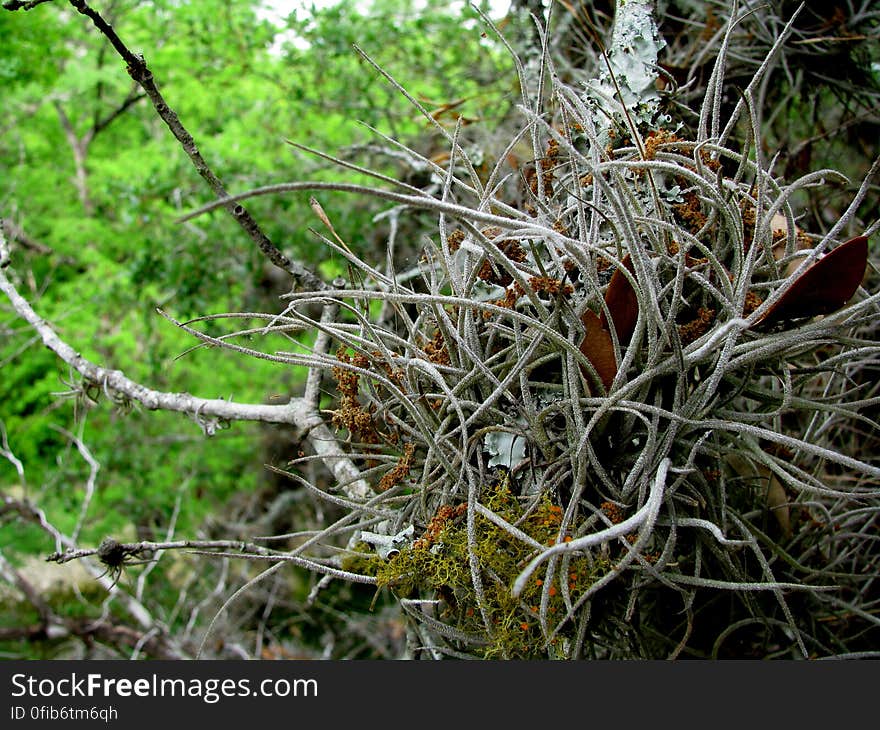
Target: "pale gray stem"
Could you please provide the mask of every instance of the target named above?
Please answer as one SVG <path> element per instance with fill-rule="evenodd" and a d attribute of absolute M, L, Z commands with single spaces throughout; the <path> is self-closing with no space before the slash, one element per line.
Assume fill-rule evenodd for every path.
<path fill-rule="evenodd" d="M 196 420 L 208 436 L 212 435 L 224 422 L 241 421 L 258 421 L 293 425 L 303 432 L 314 450 L 333 474 L 344 493 L 351 499 L 361 501 L 372 495 L 372 491 L 356 467 L 341 448 L 338 441 L 311 404 L 302 398 L 292 398 L 287 404 L 273 405 L 231 402 L 221 398 L 213 399 L 200 398 L 187 393 L 157 391 L 130 379 L 121 371 L 104 368 L 83 357 L 57 335 L 48 322 L 39 317 L 0 268 L 0 289 L 9 299 L 17 313 L 39 334 L 45 346 L 90 382 L 125 399 L 139 403 L 148 409 L 174 411 L 188 414 Z"/>

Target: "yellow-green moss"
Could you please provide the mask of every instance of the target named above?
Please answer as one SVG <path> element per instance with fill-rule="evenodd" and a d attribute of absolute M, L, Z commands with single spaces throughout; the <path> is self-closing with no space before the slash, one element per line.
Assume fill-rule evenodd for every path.
<path fill-rule="evenodd" d="M 526 658 L 547 657 L 547 651 L 538 618 L 544 584 L 540 578 L 532 580 L 518 599 L 511 596 L 510 585 L 536 551 L 480 515 L 476 516 L 474 553 L 479 564 L 484 597 L 483 605 L 479 604 L 470 569 L 465 509 L 447 506 L 441 508 L 429 524 L 423 536 L 388 561 L 369 562 L 360 566 L 376 575 L 379 587 L 389 587 L 399 597 L 440 598 L 441 602 L 437 618 L 467 634 L 482 637 L 484 644 L 466 648 L 484 658 Z M 552 545 L 558 539 L 563 510 L 545 494 L 527 516 L 522 504 L 509 490 L 505 479 L 483 495 L 484 505 L 543 545 Z M 565 579 L 572 602 L 609 568 L 607 562 L 581 557 L 567 562 L 564 576 L 557 575 L 548 590 L 548 615 L 552 625 L 565 615 L 566 609 L 559 580 Z"/>

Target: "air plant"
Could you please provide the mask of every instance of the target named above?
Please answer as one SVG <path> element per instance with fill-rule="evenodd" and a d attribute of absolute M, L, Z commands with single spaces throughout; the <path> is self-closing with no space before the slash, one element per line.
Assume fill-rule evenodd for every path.
<path fill-rule="evenodd" d="M 450 150 L 444 166 L 419 158 L 435 175 L 436 194 L 380 178 L 384 187 L 299 183 L 270 186 L 239 197 L 311 188 L 316 196 L 338 191 L 379 197 L 404 210 L 428 211 L 437 219 L 416 267 L 401 271 L 364 261 L 331 228 L 332 208 L 324 202 L 325 245 L 350 266 L 349 282 L 330 290 L 292 292 L 280 317 L 325 331 L 338 345 L 334 353 L 279 354 L 287 363 L 323 366 L 335 378 L 336 398 L 327 408 L 372 494 L 365 500 L 339 483 L 327 498 L 351 511 L 349 538 L 337 560 L 346 570 L 370 577 L 399 601 L 410 622 L 414 645 L 434 656 L 552 657 L 773 656 L 801 657 L 864 653 L 877 637 L 876 601 L 870 592 L 879 554 L 868 533 L 877 523 L 880 467 L 839 438 L 843 429 L 877 430 L 877 422 L 858 411 L 878 401 L 864 373 L 879 352 L 871 327 L 880 296 L 862 289 L 874 225 L 840 244 L 869 188 L 876 164 L 837 222 L 822 234 L 801 230 L 790 201 L 798 191 L 842 178 L 833 169 L 818 170 L 790 182 L 777 177 L 762 152 L 760 114 L 753 95 L 773 66 L 762 63 L 725 119 L 721 117 L 723 79 L 735 18 L 721 37 L 692 136 L 655 97 L 625 96 L 610 62 L 607 85 L 619 90 L 598 102 L 595 86 L 561 78 L 546 52 L 538 70 L 516 57 L 523 93 L 520 122 L 507 149 L 530 141 L 535 159 L 512 172 L 504 155 L 480 170 L 459 142 L 459 129 L 445 130 Z M 333 301 L 343 314 L 334 323 L 309 317 L 310 306 Z M 303 484 L 296 459 L 288 465 L 290 477 Z M 785 28 L 770 54 L 786 40 Z"/>

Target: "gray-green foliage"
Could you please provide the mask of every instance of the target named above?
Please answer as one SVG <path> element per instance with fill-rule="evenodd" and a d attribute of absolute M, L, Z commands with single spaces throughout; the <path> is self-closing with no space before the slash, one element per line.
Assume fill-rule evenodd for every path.
<path fill-rule="evenodd" d="M 381 625 L 357 612 L 308 614 L 314 595 L 355 607 L 360 596 L 335 583 L 303 601 L 303 584 L 273 578 L 272 590 L 288 594 L 286 619 L 326 632 L 321 641 L 356 655 L 351 636 L 374 631 L 373 651 L 399 656 L 389 606 L 402 607 L 412 647 L 431 656 L 518 656 L 541 657 L 828 656 L 865 653 L 874 648 L 878 629 L 872 588 L 877 551 L 871 536 L 878 514 L 876 446 L 876 284 L 872 273 L 850 306 L 821 318 L 782 323 L 771 330 L 753 326 L 779 295 L 799 243 L 822 250 L 877 226 L 872 176 L 847 188 L 847 203 L 797 226 L 801 208 L 819 186 L 847 185 L 833 169 L 783 176 L 771 151 L 794 88 L 778 7 L 730 22 L 726 3 L 681 4 L 685 33 L 667 32 L 667 67 L 686 76 L 666 89 L 664 113 L 651 123 L 620 111 L 612 139 L 597 134 L 598 111 L 584 87 L 603 66 L 587 19 L 561 10 L 536 47 L 511 49 L 519 107 L 476 125 L 434 124 L 436 106 L 469 95 L 443 77 L 430 100 L 412 88 L 412 68 L 383 56 L 353 24 L 335 40 L 326 31 L 348 17 L 342 5 L 302 32 L 314 39 L 313 53 L 287 52 L 301 62 L 332 58 L 353 40 L 366 52 L 348 57 L 360 69 L 351 90 L 368 110 L 384 105 L 387 92 L 411 103 L 384 131 L 403 140 L 368 137 L 375 173 L 360 167 L 353 183 L 328 182 L 324 170 L 310 170 L 310 181 L 266 186 L 247 196 L 280 202 L 267 215 L 297 236 L 309 194 L 318 197 L 335 229 L 315 224 L 345 288 L 292 292 L 268 336 L 292 322 L 323 329 L 335 342 L 328 353 L 267 339 L 263 347 L 287 364 L 325 370 L 325 412 L 376 494 L 366 505 L 352 498 L 351 485 L 330 483 L 311 453 L 279 456 L 295 494 L 281 505 L 328 505 L 324 518 L 289 526 L 299 559 L 309 559 L 317 571 L 344 569 L 383 584 Z M 618 322 L 608 290 L 614 275 L 636 299 L 631 331 L 602 325 L 611 345 L 594 345 L 590 322 Z M 407 535 L 397 573 L 362 537 Z M 222 620 L 251 626 L 248 610 L 266 595 L 257 583 L 232 602 Z M 363 199 L 388 207 L 376 226 L 346 224 Z M 742 28 L 752 21 L 775 30 L 758 52 Z M 385 161 L 402 157 L 418 176 L 394 184 Z M 240 183 L 263 184 L 269 171 L 241 160 Z M 515 560 L 488 560 L 487 534 L 508 547 Z M 326 101 L 301 91 L 322 88 L 297 81 L 285 87 L 307 105 Z M 340 304 L 338 321 L 318 323 L 316 313 L 331 300 Z M 298 647 L 316 638 L 279 631 L 278 645 Z M 425 564 L 426 549 L 433 572 L 421 584 L 412 567 Z M 431 135 L 407 137 L 419 118 Z M 336 162 L 351 169 L 352 158 L 343 151 Z M 454 27 L 444 26 L 447 42 L 458 38 Z M 413 20 L 413 36 L 429 30 Z"/>
<path fill-rule="evenodd" d="M 302 319 L 301 306 L 335 297 L 348 317 L 329 329 L 342 348 L 326 356 L 290 354 L 290 362 L 334 368 L 342 399 L 333 421 L 352 436 L 352 452 L 379 493 L 346 532 L 370 529 L 381 516 L 386 534 L 396 536 L 413 524 L 427 536 L 448 508 L 466 504 L 469 585 L 427 583 L 400 597 L 419 642 L 435 656 L 477 653 L 500 636 L 493 594 L 500 584 L 519 596 L 538 579 L 542 599 L 522 609 L 541 627 L 526 655 L 559 657 L 762 656 L 827 656 L 870 651 L 877 629 L 871 588 L 877 555 L 869 534 L 877 518 L 880 469 L 870 448 L 876 441 L 874 369 L 878 296 L 863 288 L 849 306 L 823 316 L 758 326 L 789 285 L 798 248 L 809 247 L 812 259 L 852 234 L 876 230 L 877 220 L 858 217 L 870 195 L 877 162 L 826 230 L 800 231 L 791 202 L 799 191 L 846 181 L 831 168 L 784 179 L 765 150 L 760 101 L 787 30 L 756 66 L 740 99 L 727 104 L 726 66 L 740 51 L 733 23 L 720 25 L 700 108 L 638 128 L 623 114 L 611 146 L 596 134 L 598 113 L 577 79 L 563 80 L 549 56 L 542 68 L 518 61 L 524 92 L 515 137 L 531 141 L 536 165 L 521 175 L 472 157 L 453 130 L 448 136 L 450 164 L 436 168 L 437 192 L 296 183 L 262 188 L 253 195 L 332 189 L 390 200 L 406 209 L 430 211 L 439 221 L 417 265 L 393 273 L 327 239 L 355 274 L 344 291 L 292 293 L 284 315 Z M 527 513 L 549 496 L 563 510 L 554 547 L 536 548 L 532 536 L 485 506 L 499 483 L 511 484 Z M 608 300 L 608 272 L 625 280 L 636 301 L 631 334 L 607 326 L 615 366 L 603 386 L 602 349 L 585 333 L 583 313 L 617 323 L 620 306 Z M 473 531 L 480 517 L 501 526 L 511 539 L 532 547 L 532 560 L 505 575 L 487 567 Z M 585 556 L 612 564 L 587 588 L 567 580 L 572 560 Z M 498 432 L 525 449 L 525 457 L 499 474 Z M 412 587 L 412 572 L 389 578 L 360 547 L 360 569 Z M 476 596 L 479 630 L 456 607 L 465 594 Z M 542 73 L 551 90 L 532 97 L 533 73 Z M 357 375 L 357 403 L 341 373 Z M 561 589 L 566 609 L 559 613 L 549 600 Z M 856 617 L 857 629 L 839 625 L 840 615 Z M 869 433 L 868 448 L 860 448 L 855 432 Z"/>

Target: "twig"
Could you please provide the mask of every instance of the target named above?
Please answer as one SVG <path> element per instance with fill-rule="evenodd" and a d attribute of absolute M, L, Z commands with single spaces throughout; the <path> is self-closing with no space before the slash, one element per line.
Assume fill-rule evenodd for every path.
<path fill-rule="evenodd" d="M 203 158 L 192 136 L 166 101 L 159 90 L 152 73 L 142 55 L 133 53 L 125 44 L 110 24 L 95 10 L 82 0 L 70 0 L 70 4 L 80 13 L 90 18 L 95 26 L 109 41 L 126 64 L 127 71 L 134 81 L 140 85 L 153 105 L 157 113 L 181 145 L 197 171 L 218 198 L 227 198 L 228 194 L 222 182 Z M 300 285 L 313 290 L 321 290 L 327 287 L 322 280 L 297 262 L 292 261 L 273 244 L 250 214 L 242 205 L 228 203 L 223 205 L 233 218 L 274 265 L 292 275 Z"/>
<path fill-rule="evenodd" d="M 207 435 L 212 435 L 224 422 L 243 421 L 256 421 L 290 424 L 308 433 L 312 446 L 339 482 L 341 487 L 351 499 L 362 500 L 372 495 L 372 491 L 312 405 L 301 398 L 292 398 L 287 404 L 273 405 L 237 403 L 223 399 L 203 399 L 184 393 L 165 392 L 151 389 L 126 377 L 121 371 L 104 368 L 84 358 L 57 335 L 50 325 L 36 314 L 29 302 L 21 296 L 0 268 L 0 289 L 10 300 L 16 312 L 36 330 L 46 346 L 90 382 L 152 410 L 163 410 L 186 413 L 195 418 Z"/>

